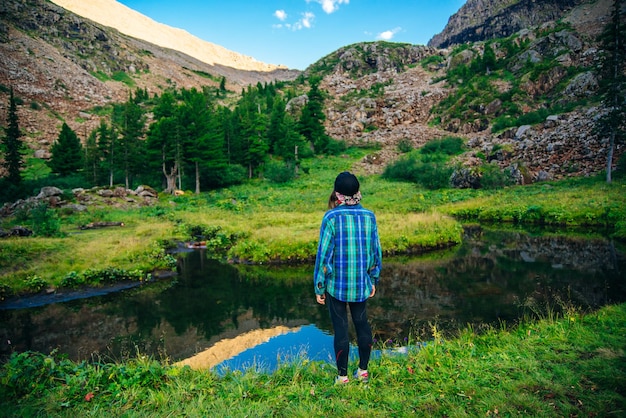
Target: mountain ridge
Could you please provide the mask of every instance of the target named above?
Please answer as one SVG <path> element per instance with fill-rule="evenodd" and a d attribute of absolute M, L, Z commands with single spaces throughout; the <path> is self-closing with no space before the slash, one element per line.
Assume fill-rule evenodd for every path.
<path fill-rule="evenodd" d="M 551 21 L 557 21 L 571 13 L 573 9 L 585 5 L 605 10 L 611 2 L 604 0 L 599 2 L 592 0 L 556 0 L 541 2 L 533 0 L 468 0 L 456 13 L 451 16 L 443 31 L 436 35 L 428 42 L 428 46 L 442 48 L 467 43 L 507 37 L 519 31 Z M 592 21 L 588 30 L 600 30 L 603 25 L 599 25 Z M 588 11 L 587 15 L 579 15 L 578 18 L 581 23 L 585 18 L 594 17 L 592 12 Z"/>
<path fill-rule="evenodd" d="M 443 48 L 387 42 L 365 42 L 343 47 L 316 62 L 304 71 L 280 69 L 269 72 L 240 70 L 222 65 L 211 65 L 183 53 L 123 34 L 117 30 L 91 21 L 46 0 L 4 0 L 0 5 L 0 81 L 0 115 L 6 114 L 8 87 L 12 87 L 24 105 L 18 106 L 19 120 L 28 145 L 36 158 L 47 158 L 49 146 L 56 140 L 62 122 L 66 122 L 83 140 L 101 121 L 97 108 L 125 101 L 133 88 L 142 88 L 152 95 L 174 88 L 217 88 L 222 77 L 226 78 L 230 104 L 234 103 L 239 90 L 253 84 L 277 81 L 291 81 L 313 75 L 322 77 L 321 87 L 328 92 L 325 129 L 330 136 L 350 144 L 378 144 L 382 149 L 366 158 L 355 167 L 363 173 L 380 173 L 388 163 L 399 157 L 398 143 L 409 140 L 414 148 L 430 140 L 450 135 L 463 136 L 475 154 L 496 158 L 501 168 L 525 164 L 527 179 L 537 180 L 596 173 L 604 167 L 602 142 L 591 130 L 599 111 L 597 103 L 561 116 L 556 115 L 533 129 L 514 127 L 493 133 L 488 130 L 490 121 L 506 110 L 501 102 L 485 96 L 459 99 L 472 101 L 462 114 L 441 114 L 439 124 L 434 124 L 432 110 L 454 93 L 458 83 L 446 79 L 446 72 L 459 65 L 468 67 L 484 53 L 485 41 L 468 44 L 461 48 Z M 593 35 L 607 18 L 607 7 L 612 0 L 598 0 L 577 6 L 561 18 L 570 23 L 542 22 L 540 27 L 524 29 L 507 40 L 494 43 L 495 53 L 502 57 L 508 53 L 504 45 L 508 42 L 518 51 L 511 68 L 520 83 L 514 87 L 506 80 L 493 81 L 491 86 L 501 94 L 511 91 L 529 100 L 518 103 L 526 114 L 546 106 L 541 97 L 548 92 L 554 100 L 574 101 L 592 95 L 597 83 L 592 70 L 598 47 Z M 537 77 L 523 70 L 525 63 L 544 67 L 548 70 Z M 306 94 L 298 90 L 296 100 L 305 103 Z M 121 74 L 130 84 L 114 78 Z M 567 86 L 564 90 L 554 90 L 559 85 Z M 522 44 L 530 46 L 519 53 Z M 573 79 L 569 70 L 579 73 Z M 559 98 L 562 92 L 572 97 Z"/>
<path fill-rule="evenodd" d="M 139 39 L 143 39 L 159 46 L 179 51 L 208 64 L 229 66 L 237 69 L 249 71 L 271 71 L 279 69 L 288 69 L 283 65 L 278 65 L 260 62 L 254 58 L 229 50 L 221 46 L 201 39 L 182 29 L 169 26 L 156 21 L 114 0 L 92 0 L 88 1 L 80 0 L 49 0 L 52 2 L 80 16 L 91 20 L 99 24 L 116 29 L 122 33 Z"/>

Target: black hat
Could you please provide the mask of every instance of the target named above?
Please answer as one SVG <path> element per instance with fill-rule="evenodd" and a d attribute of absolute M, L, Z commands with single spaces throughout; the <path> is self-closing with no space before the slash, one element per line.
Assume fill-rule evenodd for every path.
<path fill-rule="evenodd" d="M 343 195 L 348 196 L 352 196 L 356 194 L 359 190 L 360 186 L 359 182 L 355 175 L 351 173 L 346 171 L 341 173 L 337 176 L 335 181 L 334 186 L 335 191 Z"/>

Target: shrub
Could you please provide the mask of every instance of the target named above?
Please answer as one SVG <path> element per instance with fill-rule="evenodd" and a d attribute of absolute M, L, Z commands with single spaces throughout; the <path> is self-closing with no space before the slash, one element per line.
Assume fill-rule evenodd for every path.
<path fill-rule="evenodd" d="M 336 139 L 329 138 L 328 142 L 324 148 L 324 152 L 329 155 L 337 155 L 345 151 L 346 149 L 346 145 L 344 141 L 334 140 Z"/>
<path fill-rule="evenodd" d="M 453 170 L 451 167 L 446 166 L 445 162 L 429 160 L 428 157 L 426 162 L 415 153 L 411 153 L 406 158 L 402 158 L 393 164 L 386 167 L 383 173 L 383 177 L 388 179 L 403 180 L 420 184 L 424 187 L 432 190 L 449 186 L 449 180 Z"/>
<path fill-rule="evenodd" d="M 61 281 L 60 286 L 67 288 L 75 288 L 79 286 L 84 284 L 84 280 L 85 280 L 84 276 L 80 275 L 76 271 L 71 271 L 65 275 Z"/>
<path fill-rule="evenodd" d="M 452 167 L 449 167 L 437 164 L 424 164 L 416 174 L 420 177 L 419 183 L 426 188 L 432 190 L 449 187 L 450 183 L 450 177 L 453 171 Z"/>
<path fill-rule="evenodd" d="M 36 293 L 39 292 L 47 287 L 48 283 L 42 278 L 36 275 L 26 277 L 25 281 L 26 287 L 31 291 Z"/>
<path fill-rule="evenodd" d="M 114 73 L 113 74 L 111 78 L 116 81 L 121 82 L 130 87 L 134 87 L 135 83 L 135 82 L 126 72 L 122 71 L 118 71 Z"/>
<path fill-rule="evenodd" d="M 495 189 L 500 188 L 514 184 L 514 180 L 510 172 L 506 170 L 501 170 L 497 164 L 484 164 L 481 168 L 481 176 L 480 183 L 482 188 L 489 189 Z"/>
<path fill-rule="evenodd" d="M 461 138 L 453 137 L 447 137 L 442 139 L 433 140 L 427 143 L 421 149 L 410 152 L 392 164 L 386 167 L 383 173 L 383 177 L 389 179 L 403 180 L 417 183 L 428 189 L 438 189 L 450 186 L 450 178 L 454 170 L 447 165 L 450 157 L 462 153 L 464 148 L 464 143 Z"/>
<path fill-rule="evenodd" d="M 11 297 L 14 293 L 12 288 L 8 285 L 4 284 L 0 284 L 0 301 L 3 301 L 9 297 Z"/>
<path fill-rule="evenodd" d="M 295 178 L 295 172 L 294 168 L 292 164 L 281 162 L 275 161 L 271 161 L 266 164 L 264 172 L 264 177 L 268 179 L 274 183 L 287 183 Z"/>
<path fill-rule="evenodd" d="M 194 225 L 187 227 L 187 234 L 195 240 L 204 242 L 205 246 L 210 253 L 218 255 L 224 255 L 237 241 L 239 237 L 235 234 L 223 232 L 221 226 Z M 176 265 L 174 262 L 174 268 Z"/>
<path fill-rule="evenodd" d="M 626 177 L 626 153 L 620 157 L 620 158 L 617 163 L 617 165 L 613 174 L 613 178 L 616 179 L 620 179 Z"/>
<path fill-rule="evenodd" d="M 446 138 L 434 140 L 428 142 L 420 149 L 420 153 L 425 155 L 428 154 L 442 154 L 448 156 L 458 155 L 463 152 L 464 144 L 463 139 L 456 137 L 446 137 Z"/>
<path fill-rule="evenodd" d="M 398 149 L 401 153 L 407 153 L 413 150 L 414 149 L 412 144 L 410 140 L 404 138 L 399 141 L 398 146 L 397 145 Z"/>
<path fill-rule="evenodd" d="M 231 164 L 219 170 L 212 170 L 210 175 L 207 179 L 208 187 L 226 187 L 244 183 L 247 178 L 247 171 L 245 167 L 235 164 Z"/>
<path fill-rule="evenodd" d="M 54 211 L 48 207 L 46 203 L 41 203 L 30 210 L 30 214 L 32 223 L 32 228 L 35 236 L 55 237 L 61 235 L 61 222 Z"/>

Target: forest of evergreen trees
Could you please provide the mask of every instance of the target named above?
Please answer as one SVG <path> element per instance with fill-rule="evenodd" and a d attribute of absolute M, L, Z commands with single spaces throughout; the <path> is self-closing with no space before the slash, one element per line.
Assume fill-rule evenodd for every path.
<path fill-rule="evenodd" d="M 273 177 L 275 181 L 287 181 L 297 173 L 299 162 L 316 154 L 338 153 L 344 144 L 327 136 L 324 128 L 323 93 L 319 88 L 319 79 L 309 79 L 306 104 L 292 113 L 287 111 L 287 102 L 296 96 L 294 87 L 285 88 L 285 83 L 259 84 L 245 88 L 236 104 L 230 107 L 220 104 L 220 99 L 229 93 L 224 90 L 206 87 L 202 89 L 171 89 L 152 97 L 142 88 L 130 93 L 127 102 L 112 104 L 108 118 L 102 118 L 99 127 L 89 134 L 84 144 L 67 124 L 63 123 L 58 137 L 50 149 L 51 157 L 46 163 L 51 172 L 49 181 L 67 178 L 80 179 L 85 187 L 123 185 L 127 188 L 146 185 L 172 193 L 177 189 L 199 192 L 243 182 L 254 177 Z M 21 160 L 13 164 L 22 167 L 25 163 Z M 13 181 L 11 189 L 15 189 L 19 181 Z"/>

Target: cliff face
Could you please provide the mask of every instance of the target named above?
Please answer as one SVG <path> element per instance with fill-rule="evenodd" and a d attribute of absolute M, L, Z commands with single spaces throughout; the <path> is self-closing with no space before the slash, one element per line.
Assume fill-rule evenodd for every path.
<path fill-rule="evenodd" d="M 450 18 L 448 23 L 442 32 L 436 35 L 429 41 L 428 46 L 443 48 L 453 45 L 505 37 L 509 36 L 523 29 L 540 25 L 546 22 L 558 20 L 568 14 L 573 8 L 589 1 L 585 0 L 556 0 L 548 1 L 526 0 L 468 0 L 466 4 L 455 14 Z"/>

